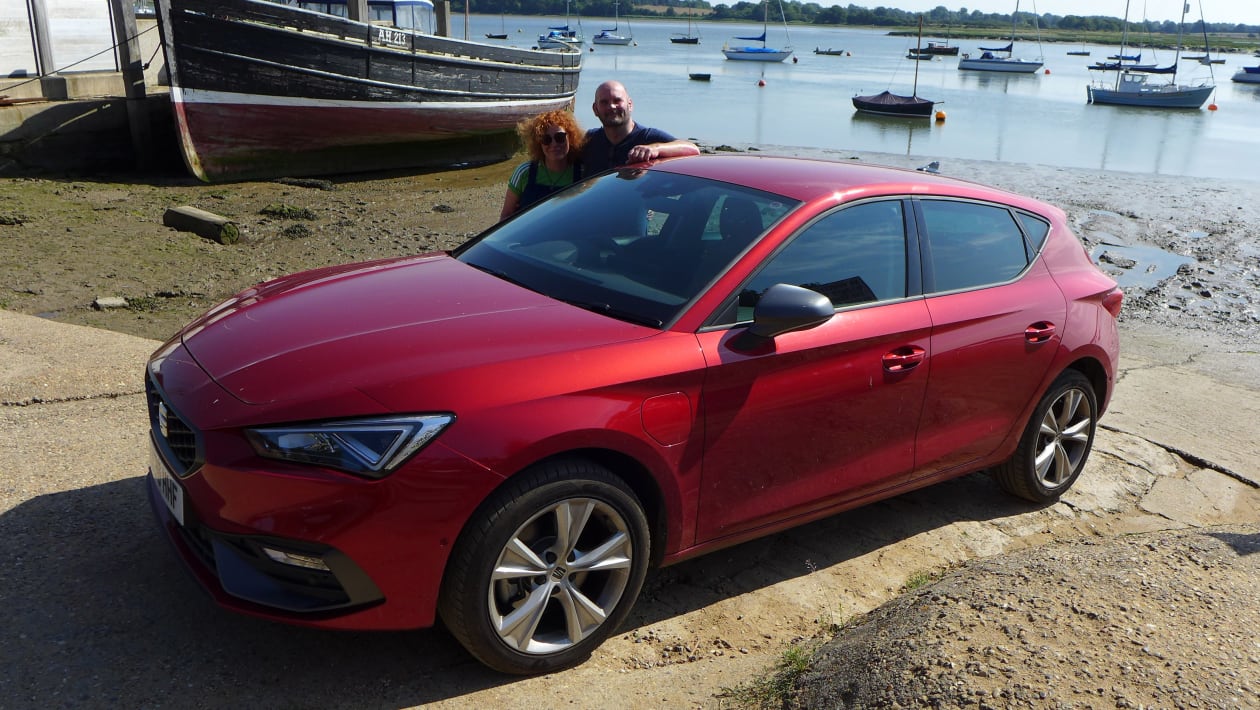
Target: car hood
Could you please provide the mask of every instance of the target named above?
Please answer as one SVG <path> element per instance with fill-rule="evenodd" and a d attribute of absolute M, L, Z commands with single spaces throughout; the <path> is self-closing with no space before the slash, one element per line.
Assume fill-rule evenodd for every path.
<path fill-rule="evenodd" d="M 389 407 L 390 388 L 399 383 L 446 379 L 458 373 L 501 367 L 559 353 L 567 354 L 658 334 L 657 330 L 619 321 L 565 304 L 476 270 L 442 253 L 328 268 L 287 276 L 244 291 L 190 324 L 181 335 L 184 347 L 212 379 L 238 399 L 249 404 L 313 401 L 358 391 Z"/>

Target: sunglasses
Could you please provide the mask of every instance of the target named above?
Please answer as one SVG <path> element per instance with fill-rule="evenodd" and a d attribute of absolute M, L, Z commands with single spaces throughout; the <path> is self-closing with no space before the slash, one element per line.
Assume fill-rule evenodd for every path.
<path fill-rule="evenodd" d="M 541 137 L 540 141 L 543 146 L 550 145 L 554 142 L 561 143 L 567 142 L 567 134 L 564 132 L 557 132 L 553 134 L 545 134 Z"/>

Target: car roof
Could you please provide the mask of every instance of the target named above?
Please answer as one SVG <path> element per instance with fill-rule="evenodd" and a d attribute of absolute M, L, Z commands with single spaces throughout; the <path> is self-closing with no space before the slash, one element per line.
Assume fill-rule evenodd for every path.
<path fill-rule="evenodd" d="M 652 169 L 734 183 L 767 191 L 805 202 L 829 198 L 844 202 L 875 196 L 915 194 L 952 196 L 994 201 L 1045 213 L 1048 205 L 1037 200 L 977 183 L 926 172 L 871 164 L 796 157 L 738 154 L 706 155 L 668 160 L 657 163 Z"/>

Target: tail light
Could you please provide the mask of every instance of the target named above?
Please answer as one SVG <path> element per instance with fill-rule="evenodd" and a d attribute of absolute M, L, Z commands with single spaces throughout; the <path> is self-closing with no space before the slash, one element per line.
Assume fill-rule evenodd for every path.
<path fill-rule="evenodd" d="M 1115 287 L 1103 297 L 1102 302 L 1103 307 L 1114 317 L 1118 318 L 1120 313 L 1124 295 L 1122 290 L 1118 287 Z"/>

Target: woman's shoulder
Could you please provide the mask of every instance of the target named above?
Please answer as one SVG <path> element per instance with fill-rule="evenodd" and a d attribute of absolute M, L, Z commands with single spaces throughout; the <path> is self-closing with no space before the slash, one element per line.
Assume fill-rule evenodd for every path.
<path fill-rule="evenodd" d="M 521 163 L 514 169 L 509 181 L 510 183 L 514 183 L 520 180 L 524 180 L 534 162 L 533 160 L 528 160 Z"/>

